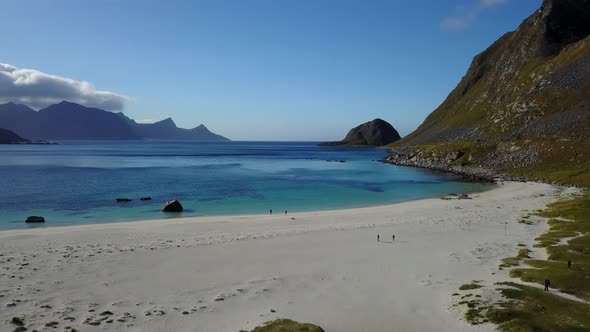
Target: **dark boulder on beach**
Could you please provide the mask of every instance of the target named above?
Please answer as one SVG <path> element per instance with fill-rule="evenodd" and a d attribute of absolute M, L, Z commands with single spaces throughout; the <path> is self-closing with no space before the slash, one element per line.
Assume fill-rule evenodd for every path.
<path fill-rule="evenodd" d="M 164 205 L 163 209 L 161 210 L 164 212 L 181 212 L 183 211 L 183 207 L 179 201 L 177 200 L 170 200 L 172 201 L 167 201 Z"/>
<path fill-rule="evenodd" d="M 131 202 L 132 200 L 128 198 L 116 198 L 115 201 L 119 203 L 124 202 Z"/>
<path fill-rule="evenodd" d="M 26 219 L 26 223 L 44 223 L 45 221 L 44 217 L 40 216 L 30 216 Z"/>

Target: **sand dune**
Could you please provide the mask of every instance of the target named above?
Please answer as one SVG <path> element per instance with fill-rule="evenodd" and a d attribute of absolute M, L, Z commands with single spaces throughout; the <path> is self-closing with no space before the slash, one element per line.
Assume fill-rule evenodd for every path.
<path fill-rule="evenodd" d="M 211 217 L 5 231 L 0 232 L 0 331 L 11 331 L 10 318 L 17 316 L 23 318 L 27 329 L 52 330 L 44 325 L 53 322 L 61 331 L 67 325 L 83 331 L 204 331 L 234 332 L 251 328 L 264 321 L 282 317 L 318 324 L 329 332 L 392 331 L 490 331 L 493 325 L 471 327 L 460 319 L 461 313 L 454 308 L 451 295 L 461 284 L 476 280 L 490 283 L 507 277 L 497 270 L 500 259 L 517 253 L 516 243 L 532 244 L 535 237 L 546 229 L 546 224 L 526 225 L 518 223 L 519 218 L 550 203 L 562 190 L 551 185 L 532 183 L 506 183 L 489 191 L 473 195 L 471 200 L 452 200 L 430 199 L 377 207 L 283 215 Z M 382 242 L 375 241 L 378 233 Z"/>

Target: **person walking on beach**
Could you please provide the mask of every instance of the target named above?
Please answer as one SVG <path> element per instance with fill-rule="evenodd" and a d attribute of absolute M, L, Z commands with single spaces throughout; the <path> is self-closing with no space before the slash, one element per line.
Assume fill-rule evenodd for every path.
<path fill-rule="evenodd" d="M 377 236 L 377 240 L 379 243 L 380 236 L 379 238 L 379 233 Z"/>
<path fill-rule="evenodd" d="M 272 215 L 272 208 L 270 211 L 270 215 Z"/>
<path fill-rule="evenodd" d="M 287 210 L 284 211 L 285 215 L 287 215 Z"/>
<path fill-rule="evenodd" d="M 395 239 L 395 234 L 393 234 L 392 237 L 392 241 L 396 240 Z"/>
<path fill-rule="evenodd" d="M 549 290 L 550 282 L 550 280 L 548 279 L 546 279 L 544 284 L 545 286 L 544 290 L 547 291 Z"/>

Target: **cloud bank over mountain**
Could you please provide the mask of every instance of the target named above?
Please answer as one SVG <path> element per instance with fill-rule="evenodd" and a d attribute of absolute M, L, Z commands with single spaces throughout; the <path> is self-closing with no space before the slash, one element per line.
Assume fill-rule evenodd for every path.
<path fill-rule="evenodd" d="M 18 68 L 9 64 L 0 63 L 0 103 L 5 102 L 12 102 L 26 104 L 38 109 L 65 100 L 85 105 L 89 107 L 95 107 L 107 110 L 122 110 L 129 97 L 109 91 L 98 91 L 92 83 L 84 81 L 77 81 L 69 78 L 48 74 L 37 70 L 31 69 Z"/>

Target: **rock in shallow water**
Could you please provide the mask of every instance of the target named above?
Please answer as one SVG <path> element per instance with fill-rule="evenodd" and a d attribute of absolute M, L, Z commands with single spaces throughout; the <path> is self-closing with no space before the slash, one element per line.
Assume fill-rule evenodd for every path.
<path fill-rule="evenodd" d="M 116 198 L 115 201 L 118 202 L 131 202 L 132 200 L 128 198 Z"/>
<path fill-rule="evenodd" d="M 170 200 L 172 201 L 167 201 L 164 205 L 162 211 L 167 212 L 181 212 L 183 211 L 183 207 L 179 201 L 177 200 Z"/>
<path fill-rule="evenodd" d="M 44 223 L 45 221 L 44 217 L 40 216 L 30 216 L 26 219 L 26 223 Z"/>

